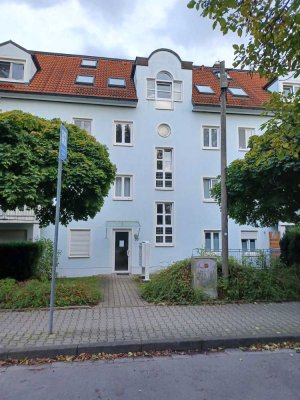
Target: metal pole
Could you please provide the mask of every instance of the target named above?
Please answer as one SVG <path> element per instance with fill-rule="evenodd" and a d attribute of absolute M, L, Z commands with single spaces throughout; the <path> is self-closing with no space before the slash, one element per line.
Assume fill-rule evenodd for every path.
<path fill-rule="evenodd" d="M 226 175 L 227 160 L 226 137 L 226 94 L 228 86 L 228 82 L 227 77 L 225 70 L 225 61 L 221 61 L 220 66 L 220 75 L 221 97 L 220 106 L 221 104 L 221 208 L 222 230 L 222 273 L 224 278 L 228 278 L 229 271 L 228 268 L 228 226 L 227 203 L 227 198 Z"/>
<path fill-rule="evenodd" d="M 50 307 L 49 330 L 49 334 L 52 334 L 53 330 L 53 317 L 55 297 L 55 279 L 57 264 L 57 258 L 58 236 L 59 223 L 60 209 L 61 188 L 62 176 L 62 161 L 59 157 L 58 164 L 58 169 L 57 186 L 56 205 L 55 228 L 54 238 L 53 255 L 52 273 L 51 280 L 51 284 Z"/>

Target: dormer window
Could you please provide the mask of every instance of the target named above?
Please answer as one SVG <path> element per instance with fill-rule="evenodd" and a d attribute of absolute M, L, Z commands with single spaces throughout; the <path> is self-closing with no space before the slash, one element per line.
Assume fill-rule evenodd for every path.
<path fill-rule="evenodd" d="M 173 77 L 168 71 L 162 71 L 157 74 L 156 79 L 152 78 L 147 79 L 147 98 L 150 100 L 156 100 L 156 108 L 167 109 L 173 109 L 173 102 L 182 101 L 182 82 L 173 79 Z"/>
<path fill-rule="evenodd" d="M 247 97 L 248 96 L 246 92 L 241 88 L 235 87 L 229 87 L 228 89 L 230 93 L 234 96 L 240 96 L 245 97 L 243 96 Z"/>
<path fill-rule="evenodd" d="M 215 94 L 215 93 L 211 87 L 207 85 L 195 85 L 199 93 L 204 94 Z"/>
<path fill-rule="evenodd" d="M 90 68 L 96 68 L 97 64 L 97 60 L 83 59 L 82 59 L 81 63 L 81 67 Z"/>
<path fill-rule="evenodd" d="M 23 81 L 24 79 L 24 69 L 25 63 L 23 62 L 8 61 L 0 60 L 0 79 L 2 80 L 17 81 Z"/>
<path fill-rule="evenodd" d="M 124 78 L 117 78 L 109 77 L 108 80 L 108 86 L 111 87 L 125 88 L 126 86 L 126 82 Z"/>
<path fill-rule="evenodd" d="M 297 93 L 300 89 L 300 84 L 283 84 L 283 95 L 286 96 L 292 95 Z"/>
<path fill-rule="evenodd" d="M 79 84 L 93 85 L 94 83 L 95 78 L 94 76 L 84 75 L 78 75 L 76 78 L 76 83 Z"/>

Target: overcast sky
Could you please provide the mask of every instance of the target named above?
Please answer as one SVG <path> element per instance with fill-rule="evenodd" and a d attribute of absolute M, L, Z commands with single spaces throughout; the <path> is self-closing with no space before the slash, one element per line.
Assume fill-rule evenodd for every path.
<path fill-rule="evenodd" d="M 227 67 L 231 66 L 233 59 L 232 43 L 238 43 L 237 35 L 231 34 L 224 36 L 217 30 L 213 31 L 211 27 L 212 23 L 209 19 L 203 19 L 196 10 L 191 10 L 186 7 L 188 0 L 0 0 L 0 43 L 10 39 L 28 49 L 35 50 L 133 59 L 137 56 L 147 57 L 155 49 L 164 47 L 174 50 L 184 61 L 193 61 L 195 65 L 212 65 L 215 61 L 225 59 Z"/>

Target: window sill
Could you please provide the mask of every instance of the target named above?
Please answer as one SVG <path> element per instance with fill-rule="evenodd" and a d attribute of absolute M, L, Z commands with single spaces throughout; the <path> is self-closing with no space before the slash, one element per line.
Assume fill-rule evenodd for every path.
<path fill-rule="evenodd" d="M 203 199 L 203 202 L 206 203 L 210 203 L 217 204 L 217 201 L 212 199 Z"/>
<path fill-rule="evenodd" d="M 68 258 L 73 258 L 71 259 L 77 258 L 81 258 L 79 259 L 84 258 L 90 258 L 91 256 L 90 255 L 86 256 L 82 255 L 82 256 L 77 255 L 79 256 L 70 256 L 69 254 Z"/>
<path fill-rule="evenodd" d="M 219 151 L 221 149 L 218 147 L 202 147 L 203 150 L 215 150 Z"/>
<path fill-rule="evenodd" d="M 251 149 L 246 149 L 238 148 L 238 151 L 245 152 L 247 152 Z"/>
<path fill-rule="evenodd" d="M 115 143 L 112 145 L 116 146 L 127 147 L 133 147 L 133 144 L 129 144 L 125 143 L 127 144 L 119 143 Z"/>
<path fill-rule="evenodd" d="M 174 244 L 173 243 L 167 244 L 160 244 L 156 243 L 155 246 L 156 247 L 174 247 Z"/>
<path fill-rule="evenodd" d="M 131 201 L 134 199 L 132 198 L 119 198 L 113 197 L 113 201 Z"/>
<path fill-rule="evenodd" d="M 156 191 L 174 191 L 174 188 L 155 188 Z"/>

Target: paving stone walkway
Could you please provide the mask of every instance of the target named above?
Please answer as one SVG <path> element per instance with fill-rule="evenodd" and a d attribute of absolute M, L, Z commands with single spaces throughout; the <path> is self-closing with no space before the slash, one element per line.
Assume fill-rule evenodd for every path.
<path fill-rule="evenodd" d="M 112 274 L 114 275 L 103 276 L 102 280 L 103 300 L 99 305 L 99 307 L 136 307 L 150 305 L 140 297 L 138 293 L 137 286 L 133 278 L 129 276 L 124 275 L 120 275 Z"/>
<path fill-rule="evenodd" d="M 105 278 L 104 287 L 104 301 L 102 305 L 90 308 L 55 310 L 54 315 L 54 331 L 53 335 L 48 335 L 48 324 L 49 312 L 45 310 L 26 312 L 20 312 L 0 311 L 0 352 L 7 349 L 22 349 L 30 347 L 54 345 L 105 343 L 161 341 L 195 339 L 229 338 L 300 335 L 300 302 L 257 304 L 239 304 L 188 306 L 158 306 L 150 305 L 139 299 L 134 282 L 128 277 L 113 276 Z"/>

